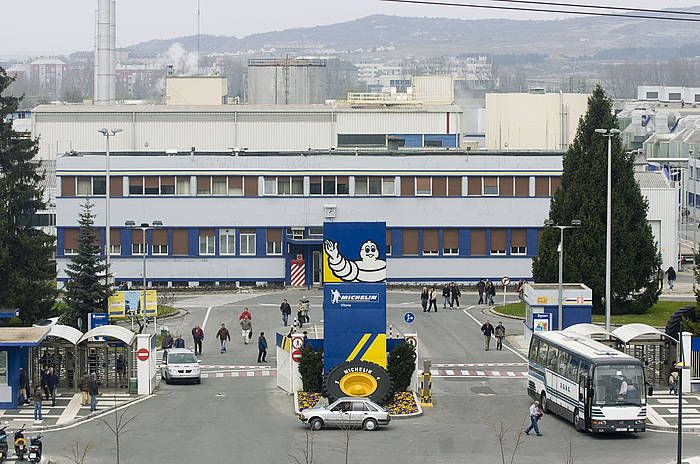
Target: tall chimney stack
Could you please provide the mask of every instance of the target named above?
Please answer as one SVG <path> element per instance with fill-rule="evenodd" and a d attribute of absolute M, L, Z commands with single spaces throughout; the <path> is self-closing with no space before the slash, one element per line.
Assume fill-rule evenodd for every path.
<path fill-rule="evenodd" d="M 115 95 L 114 86 L 116 82 L 113 62 L 115 55 L 112 49 L 112 34 L 113 0 L 98 0 L 97 23 L 97 30 L 95 72 L 95 87 L 94 103 L 100 105 L 113 104 Z"/>

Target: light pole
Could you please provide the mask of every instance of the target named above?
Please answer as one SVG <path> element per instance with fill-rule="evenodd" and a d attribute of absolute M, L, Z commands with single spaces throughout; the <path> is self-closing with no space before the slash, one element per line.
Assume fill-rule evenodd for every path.
<path fill-rule="evenodd" d="M 612 201 L 611 188 L 611 166 L 612 162 L 611 147 L 612 137 L 617 136 L 621 130 L 614 128 L 608 129 L 595 129 L 595 132 L 603 135 L 608 138 L 607 145 L 607 191 L 606 214 L 606 240 L 605 295 L 605 329 L 610 332 L 611 312 L 611 301 L 610 297 L 611 291 L 611 205 Z"/>
<path fill-rule="evenodd" d="M 106 170 L 106 196 L 105 219 L 105 253 L 106 275 L 106 281 L 108 285 L 110 281 L 110 255 L 111 249 L 110 226 L 110 162 L 110 145 L 109 141 L 110 137 L 114 137 L 117 133 L 122 132 L 122 129 L 115 128 L 110 130 L 103 128 L 98 130 L 105 138 Z"/>
<path fill-rule="evenodd" d="M 143 250 L 142 248 L 143 262 L 142 280 L 143 304 L 142 311 L 144 323 L 145 326 L 146 321 L 146 316 L 147 302 L 146 297 L 147 293 L 146 266 L 146 260 L 148 251 L 147 236 L 146 234 L 148 230 L 158 229 L 163 226 L 162 221 L 153 220 L 151 224 L 147 223 L 142 223 L 137 226 L 135 221 L 125 221 L 125 226 L 126 226 L 132 229 L 140 229 L 142 232 L 142 238 Z M 157 326 L 157 307 L 154 316 L 154 334 L 156 334 Z"/>
<path fill-rule="evenodd" d="M 564 243 L 564 229 L 577 228 L 581 226 L 581 221 L 576 219 L 571 220 L 570 224 L 556 224 L 551 218 L 544 221 L 546 227 L 554 227 L 560 229 L 560 240 L 558 248 L 559 258 L 558 281 L 558 330 L 563 330 L 563 265 Z"/>

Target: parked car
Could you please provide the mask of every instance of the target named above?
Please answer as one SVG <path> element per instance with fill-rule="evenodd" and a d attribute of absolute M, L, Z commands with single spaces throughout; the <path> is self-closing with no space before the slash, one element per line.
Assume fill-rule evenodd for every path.
<path fill-rule="evenodd" d="M 307 424 L 313 430 L 319 430 L 325 426 L 344 427 L 361 427 L 369 431 L 375 430 L 381 425 L 388 425 L 390 421 L 388 410 L 365 398 L 347 397 L 342 397 L 326 407 L 318 407 L 302 410 L 299 415 L 299 419 Z"/>
<path fill-rule="evenodd" d="M 199 365 L 201 361 L 199 361 L 191 350 L 182 348 L 175 348 L 164 351 L 161 366 L 161 376 L 165 383 L 169 384 L 174 381 L 184 381 L 186 380 L 193 381 L 198 384 L 201 383 L 201 370 Z"/>

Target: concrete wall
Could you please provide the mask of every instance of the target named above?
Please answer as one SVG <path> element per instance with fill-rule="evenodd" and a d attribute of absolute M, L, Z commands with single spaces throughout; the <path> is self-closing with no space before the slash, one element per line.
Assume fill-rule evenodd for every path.
<path fill-rule="evenodd" d="M 586 111 L 589 94 L 540 94 L 518 93 L 486 93 L 486 148 L 504 150 L 535 149 L 566 149 L 575 137 L 579 119 Z"/>
<path fill-rule="evenodd" d="M 223 98 L 227 93 L 227 79 L 223 77 L 166 77 L 166 105 L 221 105 L 223 102 Z"/>

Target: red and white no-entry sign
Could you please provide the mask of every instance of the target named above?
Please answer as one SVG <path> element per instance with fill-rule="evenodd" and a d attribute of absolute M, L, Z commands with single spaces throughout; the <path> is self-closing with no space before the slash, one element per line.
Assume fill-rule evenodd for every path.
<path fill-rule="evenodd" d="M 150 354 L 148 349 L 146 348 L 141 348 L 136 352 L 136 356 L 139 361 L 147 361 L 149 358 Z"/>
<path fill-rule="evenodd" d="M 291 355 L 293 361 L 298 363 L 300 361 L 302 352 L 298 349 L 297 349 L 293 351 Z"/>

